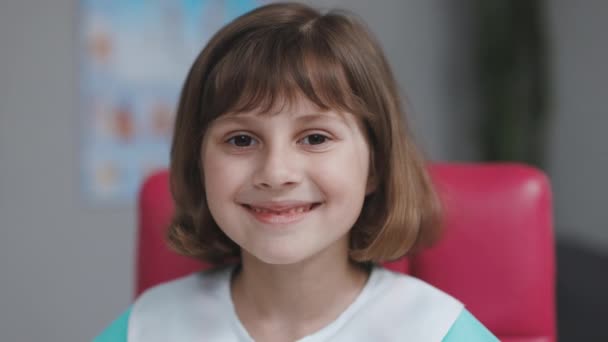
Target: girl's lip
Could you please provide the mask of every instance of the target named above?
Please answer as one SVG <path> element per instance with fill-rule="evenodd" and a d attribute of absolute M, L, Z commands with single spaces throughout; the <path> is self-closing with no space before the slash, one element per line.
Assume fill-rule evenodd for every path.
<path fill-rule="evenodd" d="M 303 203 L 299 205 L 292 205 L 288 207 L 284 206 L 280 207 L 282 209 L 273 209 L 277 206 L 271 208 L 254 206 L 257 208 L 272 210 L 270 211 L 257 211 L 253 209 L 251 205 L 242 204 L 242 206 L 257 220 L 266 224 L 293 224 L 303 219 L 323 203 L 309 203 L 310 207 L 308 210 L 302 212 L 280 213 L 271 211 L 278 211 L 282 210 L 285 211 L 290 209 L 304 206 L 308 204 Z"/>
<path fill-rule="evenodd" d="M 245 206 L 274 211 L 282 211 L 305 206 L 313 206 L 320 203 L 319 202 L 303 201 L 271 201 L 269 202 L 260 202 L 244 204 Z"/>

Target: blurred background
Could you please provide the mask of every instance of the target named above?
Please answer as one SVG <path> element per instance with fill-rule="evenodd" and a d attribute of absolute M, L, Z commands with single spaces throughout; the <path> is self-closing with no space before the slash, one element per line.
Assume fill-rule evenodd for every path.
<path fill-rule="evenodd" d="M 174 99 L 196 51 L 212 31 L 232 17 L 256 5 L 254 1 L 153 1 L 1 0 L 0 5 L 0 341 L 89 341 L 130 304 L 133 291 L 133 264 L 136 218 L 134 196 L 140 178 L 165 164 Z M 381 41 L 407 102 L 413 131 L 431 160 L 441 161 L 520 160 L 545 169 L 553 185 L 558 265 L 558 320 L 560 341 L 608 341 L 608 230 L 606 221 L 608 150 L 604 135 L 608 127 L 607 105 L 608 49 L 603 32 L 608 29 L 608 3 L 599 1 L 421 0 L 328 0 L 305 1 L 319 8 L 341 7 L 359 14 Z M 123 27 L 141 41 L 142 59 L 129 60 L 117 78 L 105 79 L 104 60 L 126 43 L 118 37 Z M 170 10 L 169 2 L 191 11 L 171 14 L 156 26 L 154 18 Z M 175 17 L 187 23 L 203 21 L 203 26 L 184 24 L 186 34 L 175 31 Z M 137 34 L 155 27 L 170 28 L 157 34 Z M 175 42 L 178 35 L 184 45 L 167 47 L 158 42 Z M 156 14 L 145 9 L 152 4 L 161 11 Z M 119 14 L 115 22 L 102 20 Z"/>

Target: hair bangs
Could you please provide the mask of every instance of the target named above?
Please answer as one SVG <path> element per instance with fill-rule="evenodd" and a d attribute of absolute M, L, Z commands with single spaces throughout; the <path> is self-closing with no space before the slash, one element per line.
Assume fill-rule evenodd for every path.
<path fill-rule="evenodd" d="M 365 115 L 363 107 L 350 86 L 344 65 L 333 52 L 330 45 L 318 35 L 313 35 L 309 24 L 305 29 L 293 30 L 289 29 L 277 30 L 269 34 L 252 34 L 242 37 L 243 42 L 235 42 L 233 47 L 220 61 L 211 72 L 209 83 L 213 96 L 208 96 L 210 107 L 203 109 L 213 119 L 221 115 L 255 111 L 261 114 L 276 114 L 303 99 L 310 101 L 321 111 L 332 110 L 351 113 L 357 116 Z"/>

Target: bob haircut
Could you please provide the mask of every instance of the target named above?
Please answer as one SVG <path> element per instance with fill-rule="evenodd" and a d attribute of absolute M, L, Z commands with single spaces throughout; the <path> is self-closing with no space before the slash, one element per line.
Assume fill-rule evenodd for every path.
<path fill-rule="evenodd" d="M 167 233 L 169 246 L 180 254 L 217 264 L 240 257 L 240 247 L 226 236 L 214 221 L 207 205 L 204 186 L 204 167 L 201 163 L 201 148 L 204 135 L 211 122 L 220 115 L 254 110 L 260 113 L 267 113 L 278 105 L 290 104 L 298 98 L 306 99 L 322 110 L 334 110 L 341 113 L 351 113 L 357 118 L 370 147 L 370 178 L 376 189 L 365 198 L 361 214 L 350 232 L 350 258 L 357 262 L 384 262 L 397 259 L 436 240 L 440 229 L 440 205 L 426 170 L 425 164 L 406 128 L 396 84 L 381 47 L 362 23 L 350 14 L 334 11 L 323 14 L 303 4 L 291 3 L 275 3 L 258 8 L 235 19 L 215 34 L 195 60 L 183 87 L 178 107 L 171 150 L 170 185 L 175 205 L 175 213 Z"/>

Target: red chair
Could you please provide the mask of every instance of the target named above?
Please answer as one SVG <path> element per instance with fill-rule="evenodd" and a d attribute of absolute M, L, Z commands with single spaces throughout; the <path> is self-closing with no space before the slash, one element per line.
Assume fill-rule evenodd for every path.
<path fill-rule="evenodd" d="M 516 164 L 436 164 L 429 168 L 446 210 L 444 238 L 436 246 L 410 258 L 387 264 L 390 269 L 414 275 L 452 295 L 464 303 L 471 312 L 503 342 L 552 342 L 556 340 L 555 295 L 555 259 L 550 185 L 545 175 L 534 168 Z M 153 285 L 184 275 L 207 266 L 187 258 L 176 255 L 167 248 L 164 241 L 164 231 L 169 221 L 173 208 L 168 186 L 168 172 L 162 171 L 145 180 L 139 199 L 139 230 L 137 260 L 136 295 Z"/>

